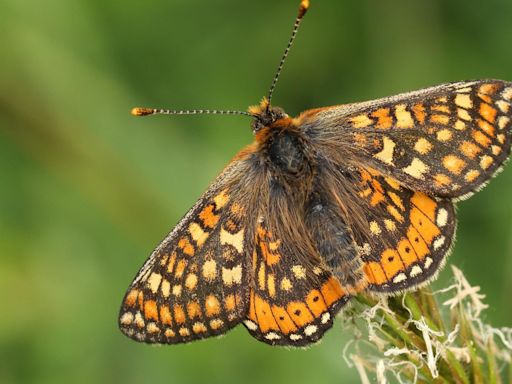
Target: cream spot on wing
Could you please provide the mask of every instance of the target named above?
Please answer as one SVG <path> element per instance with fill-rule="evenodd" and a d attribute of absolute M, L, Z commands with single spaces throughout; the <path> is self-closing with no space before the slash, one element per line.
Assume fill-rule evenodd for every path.
<path fill-rule="evenodd" d="M 448 212 L 446 209 L 442 208 L 438 211 L 436 222 L 439 227 L 443 227 L 447 224 L 448 220 Z"/>
<path fill-rule="evenodd" d="M 393 161 L 394 149 L 396 145 L 393 141 L 386 136 L 384 136 L 383 139 L 383 147 L 382 151 L 374 155 L 373 156 L 373 157 L 378 159 L 385 163 L 386 164 L 393 165 Z"/>
<path fill-rule="evenodd" d="M 204 243 L 209 235 L 207 232 L 203 231 L 203 230 L 200 225 L 194 222 L 189 225 L 189 231 L 192 238 L 197 244 L 200 248 Z"/>
<path fill-rule="evenodd" d="M 416 265 L 412 267 L 410 274 L 411 277 L 414 277 L 422 273 L 422 270 L 420 266 Z"/>
<path fill-rule="evenodd" d="M 502 100 L 500 100 L 496 102 L 496 103 L 500 110 L 504 113 L 508 113 L 510 108 L 510 104 Z"/>
<path fill-rule="evenodd" d="M 397 127 L 400 128 L 411 128 L 414 126 L 414 122 L 412 118 L 411 113 L 406 110 L 406 105 L 404 104 L 400 104 L 395 107 L 395 116 L 397 120 Z"/>
<path fill-rule="evenodd" d="M 451 131 L 447 129 L 443 129 L 443 130 L 438 131 L 436 136 L 438 141 L 445 142 L 451 140 L 452 136 L 452 132 Z"/>
<path fill-rule="evenodd" d="M 416 141 L 414 148 L 417 152 L 424 155 L 425 154 L 429 153 L 432 148 L 432 144 L 427 140 L 425 138 L 421 138 Z"/>
<path fill-rule="evenodd" d="M 458 117 L 466 121 L 471 121 L 472 119 L 468 111 L 462 108 L 458 108 L 457 113 Z"/>
<path fill-rule="evenodd" d="M 384 222 L 385 226 L 388 231 L 394 231 L 396 230 L 396 226 L 395 222 L 389 219 L 385 219 Z"/>
<path fill-rule="evenodd" d="M 161 290 L 164 297 L 169 297 L 170 293 L 170 283 L 168 280 L 164 279 L 163 280 L 161 284 Z"/>
<path fill-rule="evenodd" d="M 227 244 L 231 245 L 236 248 L 236 250 L 240 253 L 244 252 L 243 251 L 244 245 L 243 246 L 244 234 L 244 229 L 242 229 L 238 232 L 234 234 L 232 234 L 224 229 L 225 228 L 221 228 L 220 239 L 221 244 Z"/>
<path fill-rule="evenodd" d="M 501 147 L 500 147 L 496 145 L 492 145 L 491 147 L 491 151 L 493 155 L 498 156 L 502 151 Z"/>
<path fill-rule="evenodd" d="M 260 290 L 264 290 L 265 288 L 265 263 L 263 262 L 261 262 L 258 271 L 258 285 Z"/>
<path fill-rule="evenodd" d="M 250 320 L 245 320 L 244 323 L 249 330 L 254 331 L 258 329 L 258 328 L 257 324 Z"/>
<path fill-rule="evenodd" d="M 152 273 L 149 277 L 147 281 L 147 284 L 151 291 L 155 294 L 158 290 L 160 283 L 162 279 L 162 275 L 161 275 L 157 273 Z"/>
<path fill-rule="evenodd" d="M 290 337 L 289 335 L 290 340 L 295 341 L 301 340 L 303 337 L 301 335 L 295 334 L 290 334 Z"/>
<path fill-rule="evenodd" d="M 271 341 L 280 339 L 281 338 L 277 333 L 273 332 L 270 332 L 264 336 L 266 339 Z"/>
<path fill-rule="evenodd" d="M 466 129 L 466 123 L 461 120 L 457 120 L 457 122 L 455 124 L 455 129 L 461 131 Z"/>
<path fill-rule="evenodd" d="M 145 326 L 145 323 L 143 318 L 140 312 L 138 311 L 135 316 L 135 325 L 136 323 L 137 327 L 142 328 Z"/>
<path fill-rule="evenodd" d="M 304 279 L 306 276 L 306 271 L 304 267 L 300 265 L 296 265 L 292 267 L 292 271 L 296 278 L 299 279 Z"/>
<path fill-rule="evenodd" d="M 493 158 L 489 156 L 485 155 L 480 157 L 480 165 L 483 170 L 485 170 L 489 168 L 492 164 L 493 162 Z"/>
<path fill-rule="evenodd" d="M 441 236 L 435 240 L 433 244 L 434 250 L 438 250 L 440 248 L 444 245 L 445 241 L 446 240 L 444 236 Z"/>
<path fill-rule="evenodd" d="M 331 316 L 329 312 L 326 312 L 322 314 L 321 319 L 321 323 L 324 324 L 325 324 L 330 320 Z"/>
<path fill-rule="evenodd" d="M 216 196 L 213 199 L 217 209 L 219 209 L 223 207 L 229 200 L 229 195 L 227 194 L 227 190 L 224 190 Z"/>
<path fill-rule="evenodd" d="M 120 323 L 123 325 L 129 325 L 133 322 L 134 318 L 133 314 L 131 312 L 127 312 L 123 314 L 120 319 Z"/>
<path fill-rule="evenodd" d="M 503 134 L 498 134 L 496 137 L 498 141 L 500 144 L 504 144 L 505 142 L 505 135 Z"/>
<path fill-rule="evenodd" d="M 268 292 L 270 296 L 270 297 L 274 297 L 276 292 L 275 289 L 275 279 L 273 274 L 268 274 L 267 278 L 267 282 Z"/>
<path fill-rule="evenodd" d="M 457 106 L 467 109 L 471 109 L 473 104 L 472 103 L 471 98 L 469 94 L 457 94 L 457 96 L 455 98 L 455 102 Z"/>
<path fill-rule="evenodd" d="M 234 284 L 238 285 L 241 284 L 242 278 L 242 268 L 241 264 L 240 264 L 230 269 L 226 268 L 222 268 L 222 277 L 223 281 L 226 286 L 230 286 Z"/>
<path fill-rule="evenodd" d="M 504 99 L 508 100 L 512 100 L 512 87 L 509 87 L 505 89 L 502 94 Z"/>
<path fill-rule="evenodd" d="M 280 285 L 282 290 L 286 291 L 290 291 L 292 288 L 293 287 L 290 280 L 289 279 L 285 277 L 286 278 L 283 278 Z"/>
<path fill-rule="evenodd" d="M 501 116 L 498 120 L 498 126 L 501 130 L 505 129 L 509 122 L 510 122 L 510 118 L 506 116 Z"/>
<path fill-rule="evenodd" d="M 403 171 L 404 172 L 415 178 L 420 179 L 424 179 L 424 174 L 429 171 L 429 167 L 427 165 L 417 158 L 414 158 L 411 163 L 408 167 L 402 169 Z"/>
<path fill-rule="evenodd" d="M 156 333 L 160 332 L 160 328 L 153 322 L 149 322 L 147 326 L 147 332 L 150 333 Z"/>
<path fill-rule="evenodd" d="M 372 221 L 370 224 L 370 230 L 373 235 L 380 235 L 382 231 L 379 225 L 376 221 Z"/>
<path fill-rule="evenodd" d="M 424 268 L 427 269 L 431 266 L 432 262 L 433 264 L 433 259 L 429 257 L 428 257 L 425 259 Z"/>
<path fill-rule="evenodd" d="M 197 285 L 198 279 L 196 274 L 190 273 L 187 277 L 185 281 L 185 285 L 188 290 L 194 290 Z"/>
<path fill-rule="evenodd" d="M 189 336 L 190 334 L 190 333 L 189 329 L 183 327 L 181 328 L 180 328 L 178 332 L 179 332 L 180 336 L 185 337 Z"/>
<path fill-rule="evenodd" d="M 371 125 L 372 123 L 373 125 L 373 121 L 363 114 L 364 115 L 359 115 L 354 117 L 350 119 L 350 121 L 356 129 L 357 128 L 363 128 Z"/>
<path fill-rule="evenodd" d="M 406 280 L 407 278 L 407 276 L 403 273 L 399 273 L 393 280 L 394 283 L 399 283 Z"/>
<path fill-rule="evenodd" d="M 202 269 L 202 273 L 204 278 L 209 281 L 213 281 L 216 278 L 217 274 L 217 265 L 215 261 L 213 260 L 207 260 L 203 265 Z"/>
<path fill-rule="evenodd" d="M 175 285 L 172 287 L 172 291 L 173 295 L 178 297 L 181 296 L 182 288 L 182 286 L 180 285 Z"/>
<path fill-rule="evenodd" d="M 308 325 L 304 330 L 304 334 L 307 336 L 312 336 L 317 330 L 318 329 L 317 326 L 313 325 Z"/>

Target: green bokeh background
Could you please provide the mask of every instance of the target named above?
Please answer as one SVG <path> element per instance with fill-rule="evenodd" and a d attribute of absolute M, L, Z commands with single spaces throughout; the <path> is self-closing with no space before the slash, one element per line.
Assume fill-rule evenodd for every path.
<path fill-rule="evenodd" d="M 132 342 L 117 331 L 117 312 L 123 293 L 147 255 L 194 202 L 234 153 L 252 140 L 248 118 L 223 116 L 132 118 L 128 112 L 135 105 L 181 108 L 222 108 L 243 109 L 258 102 L 267 90 L 290 31 L 299 1 L 244 1 L 152 0 L 148 1 L 52 0 L 3 0 L 0 4 L 0 292 L 0 383 L 77 383 L 123 382 L 128 383 L 254 383 L 357 382 L 356 373 L 342 361 L 342 350 L 349 337 L 338 322 L 320 344 L 306 350 L 275 349 L 253 340 L 241 326 L 222 338 L 171 347 L 153 347 Z M 308 108 L 376 98 L 450 81 L 478 78 L 512 79 L 512 2 L 504 0 L 474 1 L 400 1 L 313 1 L 274 97 L 274 102 L 293 115 Z M 458 243 L 449 261 L 462 268 L 472 283 L 481 286 L 488 299 L 487 320 L 498 326 L 512 325 L 512 170 L 510 166 L 481 193 L 459 205 Z M 450 276 L 448 267 L 434 286 L 445 286 Z"/>

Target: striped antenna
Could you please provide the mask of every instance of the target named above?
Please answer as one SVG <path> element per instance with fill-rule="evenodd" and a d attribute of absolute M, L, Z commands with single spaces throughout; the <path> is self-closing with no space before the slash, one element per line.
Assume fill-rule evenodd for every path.
<path fill-rule="evenodd" d="M 222 110 L 204 110 L 200 109 L 188 110 L 172 110 L 166 109 L 144 108 L 136 107 L 131 110 L 131 114 L 135 116 L 139 116 L 158 115 L 156 114 L 165 115 L 199 115 L 201 114 L 206 115 L 210 114 L 229 115 L 240 115 L 253 116 L 248 112 L 244 111 Z"/>
<path fill-rule="evenodd" d="M 274 78 L 268 94 L 268 104 L 267 109 L 270 108 L 270 104 L 273 94 L 275 88 L 287 57 L 292 46 L 296 36 L 302 20 L 310 6 L 310 0 L 301 0 L 298 15 L 295 21 L 291 37 L 285 50 L 278 67 Z"/>

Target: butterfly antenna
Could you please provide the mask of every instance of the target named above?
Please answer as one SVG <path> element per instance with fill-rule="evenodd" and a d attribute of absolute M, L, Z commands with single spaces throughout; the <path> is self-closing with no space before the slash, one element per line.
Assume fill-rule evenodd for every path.
<path fill-rule="evenodd" d="M 309 8 L 310 2 L 309 0 L 302 0 L 299 9 L 298 15 L 295 21 L 291 36 L 291 37 L 285 50 L 278 67 L 274 78 L 268 94 L 268 104 L 267 108 L 269 108 L 273 93 L 279 78 L 285 62 L 290 50 L 292 46 L 298 31 L 302 20 L 306 13 Z"/>
<path fill-rule="evenodd" d="M 172 110 L 166 109 L 144 108 L 136 107 L 131 110 L 131 114 L 135 116 L 139 116 L 156 115 L 158 114 L 163 115 L 207 115 L 211 114 L 228 115 L 241 115 L 252 116 L 251 114 L 245 111 L 223 110 L 204 110 L 200 109 L 186 110 Z"/>

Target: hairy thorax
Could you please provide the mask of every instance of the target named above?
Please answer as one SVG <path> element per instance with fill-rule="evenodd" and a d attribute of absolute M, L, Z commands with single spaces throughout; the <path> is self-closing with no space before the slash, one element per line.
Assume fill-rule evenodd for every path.
<path fill-rule="evenodd" d="M 302 189 L 310 183 L 306 182 L 313 177 L 314 165 L 314 154 L 309 151 L 306 137 L 304 135 L 289 117 L 280 108 L 273 108 L 266 110 L 264 104 L 259 109 L 261 114 L 255 121 L 253 128 L 261 158 L 266 164 L 269 171 L 274 179 L 279 180 L 285 184 L 291 185 L 300 184 Z"/>

